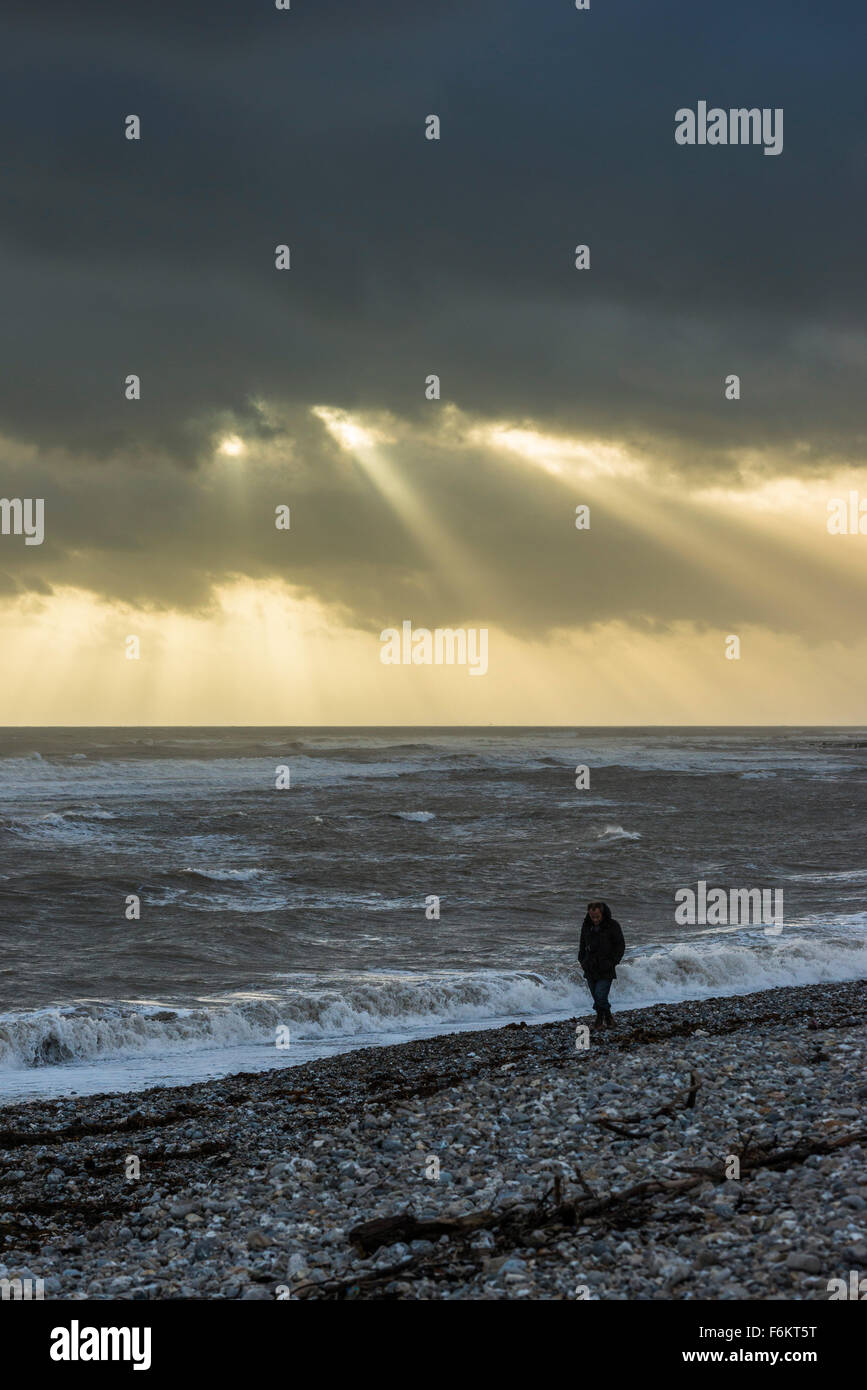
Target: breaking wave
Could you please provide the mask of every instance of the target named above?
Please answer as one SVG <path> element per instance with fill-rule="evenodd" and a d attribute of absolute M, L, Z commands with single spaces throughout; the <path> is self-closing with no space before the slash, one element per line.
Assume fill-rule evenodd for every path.
<path fill-rule="evenodd" d="M 100 823 L 117 819 L 116 814 L 97 808 L 44 813 L 31 819 L 6 818 L 0 822 L 0 829 L 21 839 L 43 844 L 72 845 L 96 839 L 105 835 Z"/>
<path fill-rule="evenodd" d="M 641 833 L 629 831 L 619 825 L 607 824 L 600 830 L 596 832 L 596 840 L 605 841 L 628 840 L 633 841 L 641 838 Z"/>
<path fill-rule="evenodd" d="M 180 870 L 182 875 L 203 879 L 210 881 L 230 883 L 251 881 L 260 876 L 263 871 L 258 868 L 234 869 L 205 869 L 187 866 Z"/>
<path fill-rule="evenodd" d="M 280 978 L 268 989 L 201 1002 L 192 1007 L 147 1003 L 88 1003 L 0 1015 L 0 1067 L 17 1069 L 188 1050 L 254 1044 L 271 1049 L 278 1024 L 290 1027 L 292 1044 L 334 1043 L 340 1051 L 371 1042 L 400 1041 L 417 1030 L 447 1031 L 523 1019 L 540 1020 L 587 1014 L 590 999 L 584 981 L 572 975 L 494 971 L 450 971 Z M 847 934 L 787 929 L 781 937 L 766 938 L 761 931 L 692 944 L 682 943 L 630 954 L 619 967 L 611 999 L 622 1009 L 748 993 L 777 987 L 867 978 L 867 919 L 860 913 Z"/>

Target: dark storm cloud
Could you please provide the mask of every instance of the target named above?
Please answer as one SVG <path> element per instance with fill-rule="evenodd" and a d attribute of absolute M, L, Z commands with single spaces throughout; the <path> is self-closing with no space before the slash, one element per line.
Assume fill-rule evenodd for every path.
<path fill-rule="evenodd" d="M 0 407 L 15 430 L 107 452 L 133 437 L 191 459 L 197 446 L 189 425 L 213 408 L 239 407 L 248 392 L 413 410 L 425 372 L 439 369 L 449 396 L 468 409 L 499 413 L 507 408 L 598 429 L 626 423 L 739 442 L 815 434 L 833 444 L 863 430 L 855 386 L 864 365 L 810 352 L 803 335 L 837 325 L 863 330 L 865 171 L 867 152 L 860 65 L 866 18 L 855 5 L 732 4 L 701 12 L 691 4 L 599 3 L 586 15 L 566 4 L 304 4 L 287 13 L 238 4 L 40 6 L 30 19 L 13 19 L 5 46 L 4 127 L 15 132 L 13 159 L 6 171 L 2 239 L 4 302 L 21 338 L 8 345 Z M 785 107 L 785 149 L 778 159 L 751 148 L 683 149 L 673 143 L 674 110 L 704 97 L 718 103 Z M 132 425 L 116 383 L 128 369 L 146 376 L 146 400 Z M 741 409 L 726 410 L 720 383 L 729 370 L 745 378 Z M 284 240 L 293 247 L 293 270 L 282 276 L 273 269 L 273 247 Z M 122 117 L 134 110 L 144 121 L 140 145 L 122 139 Z M 592 271 L 574 271 L 570 249 L 580 240 L 592 245 Z M 441 143 L 423 141 L 421 121 L 432 110 L 444 120 Z"/>
<path fill-rule="evenodd" d="M 238 577 L 285 580 L 298 593 L 334 606 L 344 623 L 373 632 L 411 617 L 418 626 L 485 622 L 526 637 L 615 620 L 660 633 L 677 620 L 735 631 L 747 623 L 817 639 L 852 640 L 864 595 L 854 581 L 845 586 L 815 546 L 793 550 L 791 541 L 758 534 L 732 516 L 713 516 L 687 496 L 657 492 L 639 479 L 596 479 L 570 483 L 479 447 L 404 441 L 378 446 L 378 456 L 396 470 L 419 508 L 411 522 L 401 518 L 364 469 L 332 441 L 319 421 L 303 413 L 289 419 L 268 463 L 219 461 L 219 472 L 119 464 L 73 469 L 29 465 L 4 470 L 16 494 L 28 488 L 46 499 L 46 542 L 38 549 L 4 540 L 8 592 L 45 593 L 70 583 L 115 600 L 146 608 L 182 608 L 206 613 L 214 606 L 214 587 Z M 592 506 L 592 529 L 579 535 L 573 526 L 576 498 Z M 274 528 L 275 507 L 290 504 L 293 524 L 288 532 Z M 813 530 L 824 538 L 824 514 L 816 514 Z M 665 527 L 658 535 L 653 517 L 665 511 Z"/>
<path fill-rule="evenodd" d="M 0 270 L 6 332 L 0 384 L 0 425 L 6 434 L 63 456 L 32 467 L 64 521 L 60 554 L 27 555 L 26 566 L 49 577 L 76 581 L 137 601 L 203 603 L 220 575 L 282 572 L 277 539 L 242 541 L 232 508 L 197 483 L 217 431 L 231 424 L 253 440 L 280 440 L 254 400 L 281 402 L 292 415 L 286 441 L 309 473 L 307 527 L 293 534 L 295 580 L 357 612 L 384 613 L 384 596 L 426 569 L 414 545 L 367 483 L 347 476 L 321 429 L 303 420 L 314 402 L 422 416 L 424 376 L 439 372 L 445 397 L 473 414 L 530 418 L 544 428 L 647 441 L 693 475 L 717 476 L 731 467 L 729 450 L 772 446 L 788 468 L 807 472 L 829 454 L 858 461 L 863 446 L 865 125 L 861 66 L 867 20 L 856 4 L 731 3 L 726 6 L 598 0 L 585 15 L 566 1 L 341 4 L 296 0 L 287 14 L 260 3 L 52 4 L 7 19 L 0 104 L 6 136 Z M 508 608 L 516 624 L 631 612 L 644 564 L 658 565 L 657 613 L 714 617 L 719 601 L 693 581 L 649 539 L 630 542 L 616 587 L 584 575 L 581 605 L 568 595 L 574 555 L 550 540 L 548 500 L 538 502 L 541 530 L 528 526 L 527 478 L 482 465 L 473 473 L 420 449 L 402 466 L 454 528 L 473 507 L 489 518 L 483 548 L 492 567 L 510 544 L 527 569 Z M 679 149 L 673 139 L 675 109 L 697 103 L 785 108 L 785 152 L 771 159 L 755 148 Z M 130 371 L 142 375 L 143 400 L 125 402 L 122 382 Z M 431 111 L 443 118 L 442 141 L 424 141 L 423 118 Z M 573 270 L 575 243 L 591 244 L 592 271 Z M 724 402 L 723 378 L 740 373 L 744 399 Z M 274 245 L 292 246 L 292 271 L 274 270 Z M 123 117 L 142 117 L 142 142 L 123 139 Z"/>

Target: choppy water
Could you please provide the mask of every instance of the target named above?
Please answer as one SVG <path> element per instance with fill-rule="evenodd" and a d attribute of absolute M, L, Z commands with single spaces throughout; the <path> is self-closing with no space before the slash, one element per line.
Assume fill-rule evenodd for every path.
<path fill-rule="evenodd" d="M 612 998 L 616 1007 L 867 975 L 866 730 L 284 730 L 0 730 L 0 1094 L 19 1096 L 131 1088 L 301 1061 L 336 1050 L 517 1018 L 559 1017 L 588 1008 L 576 966 L 577 935 L 587 897 L 605 896 L 626 931 L 628 949 Z M 713 886 L 783 888 L 785 930 L 771 938 L 759 927 L 676 926 L 674 893 L 703 879 Z M 141 898 L 141 920 L 126 920 L 124 904 L 131 893 Z M 426 896 L 441 898 L 441 920 L 426 920 Z M 575 789 L 577 764 L 590 766 L 590 789 Z M 290 768 L 291 787 L 275 788 L 278 765 Z M 275 1048 L 276 1026 L 289 1027 L 290 1046 Z"/>

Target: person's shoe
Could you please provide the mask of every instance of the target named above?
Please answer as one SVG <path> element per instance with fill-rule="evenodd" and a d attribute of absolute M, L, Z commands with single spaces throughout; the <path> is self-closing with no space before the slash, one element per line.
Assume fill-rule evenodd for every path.
<path fill-rule="evenodd" d="M 604 1025 L 603 1021 L 603 1017 L 601 1014 L 597 1013 L 591 1026 L 594 1031 L 601 1031 Z"/>
<path fill-rule="evenodd" d="M 611 1012 L 610 1011 L 604 1015 L 604 1021 L 606 1028 L 610 1029 L 615 1026 Z"/>

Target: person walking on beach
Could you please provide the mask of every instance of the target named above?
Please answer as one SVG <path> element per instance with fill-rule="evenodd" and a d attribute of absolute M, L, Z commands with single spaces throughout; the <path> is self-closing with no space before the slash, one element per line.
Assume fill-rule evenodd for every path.
<path fill-rule="evenodd" d="M 612 916 L 607 904 L 600 901 L 589 902 L 581 930 L 578 960 L 593 996 L 596 1015 L 595 1028 L 614 1027 L 608 996 L 611 984 L 616 977 L 616 964 L 620 962 L 626 949 L 621 925 Z"/>

